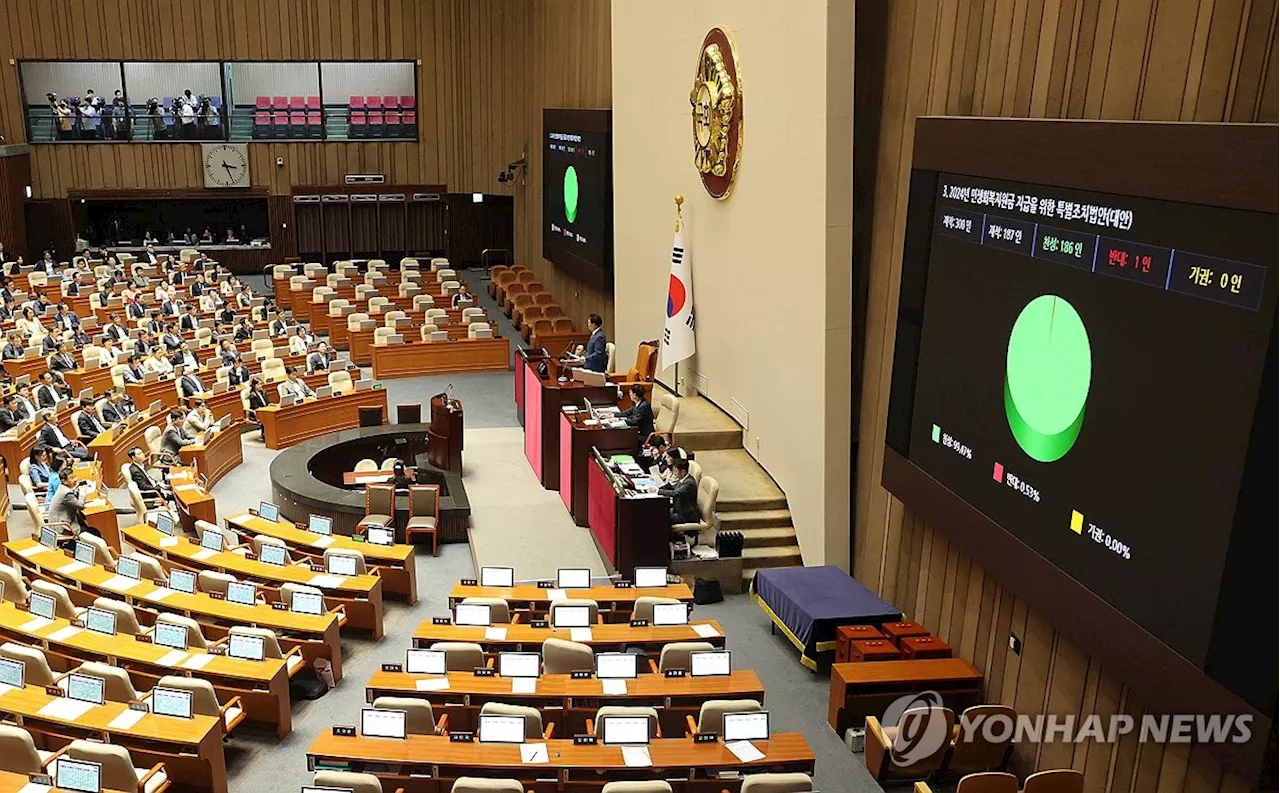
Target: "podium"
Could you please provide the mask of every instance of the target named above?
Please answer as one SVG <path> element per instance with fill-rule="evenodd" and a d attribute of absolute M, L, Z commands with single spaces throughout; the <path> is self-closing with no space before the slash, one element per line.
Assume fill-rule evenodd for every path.
<path fill-rule="evenodd" d="M 439 469 L 462 473 L 463 428 L 463 409 L 460 401 L 448 398 L 446 394 L 442 393 L 430 398 L 430 422 L 427 434 L 427 457 L 430 464 Z"/>
<path fill-rule="evenodd" d="M 626 579 L 633 579 L 635 566 L 667 566 L 670 562 L 670 523 L 668 499 L 657 494 L 641 493 L 629 489 L 623 476 L 612 471 L 609 462 L 599 449 L 592 448 L 587 466 L 588 504 L 588 523 L 594 542 L 611 569 Z"/>

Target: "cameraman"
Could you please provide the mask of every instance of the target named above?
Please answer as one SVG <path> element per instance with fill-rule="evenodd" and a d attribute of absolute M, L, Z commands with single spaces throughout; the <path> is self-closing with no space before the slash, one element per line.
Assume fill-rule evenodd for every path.
<path fill-rule="evenodd" d="M 72 140 L 74 136 L 72 113 L 65 100 L 58 100 L 56 94 L 51 93 L 47 94 L 54 117 L 54 125 L 58 140 Z"/>
<path fill-rule="evenodd" d="M 160 100 L 156 97 L 152 97 L 147 100 L 146 107 L 146 112 L 151 128 L 151 138 L 154 140 L 161 140 L 166 137 L 166 133 L 162 111 L 161 112 Z"/>

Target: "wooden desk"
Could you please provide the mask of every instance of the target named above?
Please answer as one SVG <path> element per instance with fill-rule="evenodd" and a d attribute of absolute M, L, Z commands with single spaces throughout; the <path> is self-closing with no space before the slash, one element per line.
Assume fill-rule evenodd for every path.
<path fill-rule="evenodd" d="M 364 366 L 371 365 L 373 361 L 374 333 L 377 327 L 385 326 L 384 314 L 374 314 L 369 317 L 378 324 L 374 327 L 361 330 L 347 330 L 345 337 L 348 346 L 350 359 L 355 363 Z M 460 311 L 451 313 L 450 322 L 442 326 L 437 325 L 437 329 L 447 331 L 451 338 L 466 338 L 468 327 L 460 323 Z M 420 328 L 425 319 L 425 310 L 416 312 L 416 321 L 414 317 L 415 312 L 406 312 L 406 319 L 410 319 L 410 330 L 404 335 L 411 336 L 415 332 L 414 328 Z M 492 331 L 496 335 L 498 331 L 495 325 L 491 324 Z M 389 307 L 389 310 L 405 310 Z"/>
<path fill-rule="evenodd" d="M 419 681 L 440 679 L 435 676 L 380 671 L 374 672 L 366 686 L 366 700 L 371 703 L 379 696 L 419 697 L 430 700 L 435 707 L 446 709 L 451 730 L 473 730 L 480 707 L 489 701 L 532 706 L 543 710 L 544 722 L 556 721 L 558 736 L 585 733 L 585 720 L 592 717 L 600 706 L 608 705 L 653 707 L 658 710 L 664 736 L 678 736 L 684 733 L 687 715 L 696 716 L 703 702 L 715 699 L 752 699 L 764 703 L 765 688 L 753 670 L 735 670 L 728 676 L 667 678 L 662 675 L 644 674 L 626 682 L 627 692 L 620 695 L 606 695 L 599 679 L 573 679 L 568 675 L 544 675 L 537 681 L 537 691 L 532 694 L 515 694 L 509 679 L 498 677 L 478 677 L 469 672 L 448 673 L 448 689 L 424 691 L 418 689 Z"/>
<path fill-rule="evenodd" d="M 606 585 L 577 590 L 563 590 L 569 597 L 596 600 L 602 617 L 607 621 L 629 622 L 637 597 L 661 597 L 675 599 L 693 605 L 693 593 L 686 584 L 681 583 L 659 588 L 619 588 Z M 540 588 L 537 584 L 518 584 L 513 587 L 490 587 L 458 583 L 450 590 L 448 602 L 450 609 L 466 597 L 504 598 L 511 609 L 546 614 L 550 607 L 552 590 Z"/>
<path fill-rule="evenodd" d="M 240 388 L 229 388 L 228 390 L 218 393 L 206 393 L 203 397 L 213 416 L 217 419 L 230 415 L 233 422 L 243 422 L 246 416 Z M 235 431 L 242 432 L 244 428 L 240 427 Z"/>
<path fill-rule="evenodd" d="M 597 548 L 608 565 L 626 577 L 630 577 L 637 566 L 666 566 L 670 559 L 670 502 L 665 496 L 623 489 L 614 482 L 621 476 L 605 470 L 607 463 L 593 450 L 586 468 L 588 525 Z"/>
<path fill-rule="evenodd" d="M 87 606 L 99 595 L 129 602 L 134 607 L 142 624 L 151 625 L 160 612 L 183 614 L 199 621 L 208 640 L 225 638 L 230 627 L 244 625 L 268 628 L 276 632 L 284 651 L 298 647 L 307 663 L 311 663 L 317 658 L 325 658 L 332 664 L 336 681 L 342 677 L 342 658 L 339 637 L 340 624 L 345 620 L 345 611 L 326 603 L 327 613 L 320 615 L 307 615 L 276 609 L 266 604 L 247 606 L 214 599 L 204 592 L 189 594 L 168 589 L 149 581 L 140 581 L 125 590 L 105 586 L 116 575 L 99 565 L 63 572 L 73 559 L 62 550 L 49 550 L 30 538 L 3 543 L 5 554 L 27 573 L 66 586 L 77 605 Z"/>
<path fill-rule="evenodd" d="M 981 696 L 983 681 L 982 673 L 967 660 L 956 658 L 907 661 L 877 661 L 861 663 L 837 663 L 832 665 L 829 698 L 828 723 L 840 737 L 848 727 L 861 728 L 867 715 L 880 716 L 891 702 L 900 696 L 931 689 L 942 695 L 947 706 L 958 710 L 974 702 Z"/>
<path fill-rule="evenodd" d="M 134 525 L 123 530 L 123 535 L 131 544 L 173 566 L 194 570 L 216 570 L 231 574 L 240 580 L 253 581 L 268 585 L 264 591 L 267 601 L 279 601 L 278 586 L 283 583 L 310 585 L 322 589 L 328 603 L 343 605 L 348 626 L 371 632 L 375 640 L 382 638 L 382 583 L 377 574 L 346 577 L 333 576 L 312 572 L 308 567 L 271 565 L 228 551 L 207 555 L 201 553 L 204 549 L 185 538 L 169 537 L 148 525 Z"/>
<path fill-rule="evenodd" d="M 97 661 L 125 669 L 138 691 L 151 690 L 164 675 L 192 676 L 192 668 L 183 664 L 207 656 L 208 660 L 194 674 L 213 683 L 222 704 L 234 696 L 240 696 L 247 720 L 273 727 L 281 739 L 291 731 L 291 712 L 288 683 L 290 671 L 284 659 L 244 660 L 193 649 L 178 652 L 123 634 L 111 636 L 73 627 L 67 619 L 56 619 L 50 624 L 37 630 L 28 629 L 32 616 L 8 601 L 0 604 L 0 636 L 43 650 L 56 672 L 67 672 L 86 661 Z M 294 651 L 296 658 L 294 670 L 302 668 L 301 655 Z"/>
<path fill-rule="evenodd" d="M 14 381 L 25 375 L 29 376 L 34 383 L 40 374 L 49 369 L 43 354 L 34 356 L 4 360 L 3 367 Z"/>
<path fill-rule="evenodd" d="M 639 440 L 636 429 L 629 426 L 617 429 L 602 427 L 599 423 L 585 424 L 590 420 L 585 411 L 561 414 L 559 432 L 560 477 L 559 488 L 561 498 L 577 526 L 589 527 L 588 502 L 588 468 L 591 464 L 591 451 L 593 447 L 606 454 L 613 453 L 635 454 L 638 450 Z"/>
<path fill-rule="evenodd" d="M 404 596 L 410 606 L 417 602 L 415 552 L 414 545 L 398 544 L 387 546 L 355 541 L 349 536 L 334 534 L 329 536 L 314 533 L 286 521 L 268 521 L 248 513 L 225 517 L 225 521 L 247 538 L 261 534 L 281 540 L 294 551 L 299 551 L 321 564 L 324 550 L 335 549 L 358 551 L 364 556 L 367 566 L 375 568 L 386 592 L 393 592 Z"/>
<path fill-rule="evenodd" d="M 195 469 L 188 467 L 170 469 L 169 482 L 174 494 L 174 500 L 178 508 L 180 520 L 183 529 L 190 534 L 196 534 L 194 524 L 195 520 L 202 520 L 217 525 L 216 504 L 214 497 L 199 485 Z"/>
<path fill-rule="evenodd" d="M 19 774 L 6 771 L 0 771 L 0 793 L 29 793 L 33 788 L 28 788 L 29 778 L 27 774 Z M 101 793 L 125 793 L 127 792 L 103 788 Z M 66 793 L 62 788 L 49 788 L 49 793 Z M 129 791 L 126 793 L 136 793 L 136 791 Z"/>
<path fill-rule="evenodd" d="M 233 421 L 227 428 L 217 431 L 206 443 L 189 445 L 181 448 L 179 454 L 183 463 L 194 467 L 198 473 L 206 478 L 208 487 L 212 487 L 220 478 L 237 466 L 243 461 L 241 434 L 242 422 Z M 234 395 L 237 406 L 240 404 L 238 395 Z"/>
<path fill-rule="evenodd" d="M 109 742 L 128 749 L 135 766 L 148 767 L 163 761 L 169 778 L 182 785 L 222 793 L 229 791 L 222 741 L 224 734 L 221 718 L 199 715 L 186 719 L 147 714 L 127 730 L 112 726 L 112 721 L 130 709 L 127 703 L 109 702 L 92 708 L 75 720 L 40 713 L 42 709 L 54 702 L 55 698 L 47 693 L 43 687 L 29 685 L 22 689 L 12 690 L 0 697 L 0 712 L 18 717 L 23 727 L 31 732 L 47 736 L 52 745 L 61 745 L 77 738 L 107 738 Z"/>
<path fill-rule="evenodd" d="M 676 774 L 709 787 L 715 774 L 753 769 L 813 773 L 816 758 L 800 733 L 774 734 L 770 740 L 753 742 L 766 757 L 752 763 L 743 763 L 721 742 L 699 744 L 682 737 L 655 739 L 648 747 L 653 769 L 628 768 L 624 763 L 621 746 L 575 745 L 571 738 L 546 741 L 550 764 L 523 764 L 519 744 L 454 743 L 448 736 L 410 735 L 403 741 L 360 737 L 341 737 L 322 732 L 307 751 L 308 770 L 315 770 L 317 763 L 350 764 L 353 771 L 371 770 L 383 780 L 384 788 L 403 787 L 407 793 L 448 791 L 456 777 L 477 775 L 519 779 L 537 790 L 577 789 L 581 786 L 596 786 L 616 773 L 633 777 L 662 778 Z M 719 791 L 728 783 L 715 778 L 715 786 L 702 789 Z M 555 777 L 557 785 L 538 784 L 549 777 Z"/>
<path fill-rule="evenodd" d="M 125 388 L 128 398 L 140 409 L 146 409 L 157 399 L 167 408 L 177 407 L 179 400 L 175 379 L 171 376 L 163 376 L 150 382 L 132 383 L 126 383 Z"/>
<path fill-rule="evenodd" d="M 20 473 L 20 464 L 23 459 L 28 459 L 31 450 L 35 447 L 41 427 L 40 421 L 31 421 L 24 432 L 18 435 L 13 428 L 0 434 L 0 455 L 7 468 L 10 483 L 16 484 Z M 78 408 L 69 407 L 55 415 L 55 422 L 69 439 L 75 439 L 78 435 L 77 429 L 72 425 L 71 417 Z"/>
<path fill-rule="evenodd" d="M 665 644 L 684 641 L 706 641 L 716 647 L 723 647 L 725 643 L 724 631 L 717 621 L 697 622 L 686 626 L 632 627 L 628 624 L 593 625 L 591 638 L 580 643 L 588 644 L 597 652 L 628 647 L 638 647 L 647 651 L 660 651 Z M 487 652 L 511 651 L 526 647 L 539 651 L 543 640 L 552 637 L 574 641 L 570 629 L 535 628 L 528 624 L 501 625 L 492 627 L 505 629 L 505 636 L 501 638 L 486 636 L 490 628 L 449 625 L 434 625 L 431 620 L 425 620 L 415 630 L 413 636 L 414 647 L 425 648 L 442 641 L 479 643 Z M 702 637 L 694 629 L 694 624 L 706 624 L 715 629 L 717 636 Z"/>
<path fill-rule="evenodd" d="M 113 384 L 110 367 L 99 367 L 88 369 L 81 368 L 64 372 L 64 377 L 73 394 L 78 396 L 84 388 L 92 388 L 95 397 L 101 397 Z"/>
<path fill-rule="evenodd" d="M 517 369 L 516 376 L 526 379 L 523 387 L 524 413 L 525 455 L 543 487 L 550 490 L 558 490 L 560 475 L 560 427 L 561 407 L 565 405 L 583 406 L 585 399 L 597 405 L 617 405 L 617 386 L 610 384 L 599 386 L 587 386 L 575 381 L 558 382 L 561 367 L 555 359 L 541 359 L 532 358 L 524 361 L 523 369 Z M 538 374 L 538 367 L 545 360 L 549 369 L 548 375 L 545 379 Z"/>
<path fill-rule="evenodd" d="M 126 485 L 121 476 L 121 466 L 128 461 L 128 451 L 135 446 L 145 449 L 149 449 L 145 436 L 146 430 L 151 427 L 163 428 L 168 416 L 167 409 L 162 408 L 142 420 L 123 429 L 111 428 L 101 434 L 87 444 L 88 452 L 99 460 L 103 468 L 103 478 L 109 487 L 122 487 Z"/>
<path fill-rule="evenodd" d="M 506 338 L 472 339 L 463 337 L 442 342 L 407 341 L 401 344 L 373 345 L 371 354 L 374 379 L 385 379 L 465 372 L 507 371 L 510 345 Z"/>
<path fill-rule="evenodd" d="M 939 638 L 932 636 L 918 636 L 914 637 L 905 637 L 898 643 L 905 660 L 917 660 L 943 658 L 949 658 L 953 655 L 951 646 Z"/>
<path fill-rule="evenodd" d="M 387 395 L 385 389 L 374 388 L 323 399 L 314 399 L 287 407 L 274 405 L 256 410 L 256 415 L 263 426 L 267 449 L 281 449 L 311 438 L 342 429 L 359 427 L 359 407 L 382 407 L 385 423 L 387 412 Z"/>

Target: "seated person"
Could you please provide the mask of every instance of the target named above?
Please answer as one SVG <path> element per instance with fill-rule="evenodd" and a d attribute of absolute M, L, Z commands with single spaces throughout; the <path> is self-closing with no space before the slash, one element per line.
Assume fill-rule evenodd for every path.
<path fill-rule="evenodd" d="M 17 332 L 9 336 L 8 341 L 4 346 L 2 354 L 3 360 L 14 360 L 23 358 L 25 354 L 25 344 L 24 337 Z"/>
<path fill-rule="evenodd" d="M 315 392 L 304 381 L 297 367 L 290 367 L 286 370 L 287 379 L 278 386 L 279 397 L 295 396 L 299 401 L 306 398 L 315 396 Z"/>
<path fill-rule="evenodd" d="M 454 294 L 451 299 L 451 307 L 455 309 L 462 307 L 467 307 L 473 305 L 475 299 L 473 294 L 469 292 L 468 284 L 461 282 L 459 291 Z"/>
<path fill-rule="evenodd" d="M 162 355 L 159 347 L 155 347 L 143 363 L 143 371 L 157 373 L 163 376 L 168 376 L 173 374 L 174 367 L 170 361 Z"/>
<path fill-rule="evenodd" d="M 70 397 L 70 391 L 61 387 L 52 371 L 44 371 L 39 378 L 39 382 L 34 391 L 37 405 L 41 409 L 54 409 L 62 399 Z"/>
<path fill-rule="evenodd" d="M 134 412 L 134 407 L 125 394 L 124 390 L 113 386 L 106 391 L 106 401 L 103 405 L 102 412 L 103 419 L 110 424 L 115 424 L 122 421 Z"/>
<path fill-rule="evenodd" d="M 654 431 L 654 418 L 651 405 L 645 398 L 645 389 L 642 384 L 636 383 L 631 386 L 630 391 L 633 403 L 632 407 L 619 413 L 619 417 L 623 419 L 631 426 L 636 428 L 639 437 L 642 441 L 648 439 Z"/>
<path fill-rule="evenodd" d="M 43 424 L 38 439 L 39 443 L 51 449 L 61 450 L 81 461 L 89 458 L 88 450 L 81 441 L 69 439 L 56 424 L 54 411 L 46 410 L 41 413 Z"/>
<path fill-rule="evenodd" d="M 228 366 L 227 375 L 229 386 L 234 387 L 242 385 L 250 382 L 253 376 L 251 372 L 243 362 L 237 360 L 234 365 Z"/>
<path fill-rule="evenodd" d="M 168 500 L 172 499 L 172 492 L 167 484 L 150 476 L 146 468 L 147 456 L 145 451 L 140 447 L 135 446 L 129 450 L 128 455 L 129 462 L 127 464 L 131 481 L 135 484 L 145 498 L 162 498 Z"/>
<path fill-rule="evenodd" d="M 77 425 L 77 429 L 82 439 L 86 439 L 91 441 L 107 430 L 92 408 L 84 408 L 80 413 Z"/>
<path fill-rule="evenodd" d="M 197 439 L 187 434 L 184 430 L 185 412 L 179 408 L 173 408 L 169 414 L 167 428 L 163 434 L 161 442 L 162 455 L 174 464 L 180 459 L 179 454 L 181 448 L 196 443 Z"/>
<path fill-rule="evenodd" d="M 178 350 L 174 353 L 171 361 L 175 367 L 180 365 L 184 367 L 186 371 L 191 372 L 198 371 L 201 367 L 200 363 L 197 357 L 186 340 L 182 340 Z"/>
<path fill-rule="evenodd" d="M 332 353 L 328 345 L 324 342 L 320 342 L 316 351 L 309 356 L 307 362 L 308 373 L 314 373 L 320 371 L 327 371 L 328 367 L 336 358 Z"/>
<path fill-rule="evenodd" d="M 73 370 L 78 368 L 78 364 L 74 356 L 68 352 L 66 343 L 62 342 L 58 342 L 55 347 L 55 352 L 51 355 L 48 363 L 51 370 L 55 372 L 64 372 Z"/>
<path fill-rule="evenodd" d="M 183 425 L 183 432 L 193 437 L 197 437 L 209 431 L 215 422 L 212 414 L 204 400 L 197 398 L 192 400 L 193 406 L 186 416 Z"/>
<path fill-rule="evenodd" d="M 236 327 L 234 336 L 235 342 L 250 340 L 253 336 L 254 328 L 249 318 L 246 317 L 241 319 L 240 323 Z"/>
<path fill-rule="evenodd" d="M 31 481 L 33 489 L 38 492 L 47 492 L 51 481 L 56 476 L 51 465 L 49 450 L 44 446 L 36 445 L 29 454 L 29 460 L 28 475 Z"/>
<path fill-rule="evenodd" d="M 138 353 L 130 355 L 121 374 L 124 383 L 138 383 L 143 382 L 146 369 L 142 364 L 142 358 Z"/>
<path fill-rule="evenodd" d="M 13 428 L 22 420 L 18 413 L 17 404 L 17 400 L 13 394 L 5 394 L 0 402 L 0 432 L 5 432 Z"/>
<path fill-rule="evenodd" d="M 697 487 L 689 471 L 689 461 L 685 459 L 676 459 L 673 464 L 674 471 L 671 483 L 660 486 L 657 493 L 667 496 L 671 501 L 669 515 L 672 525 L 698 522 L 700 518 L 697 507 Z"/>

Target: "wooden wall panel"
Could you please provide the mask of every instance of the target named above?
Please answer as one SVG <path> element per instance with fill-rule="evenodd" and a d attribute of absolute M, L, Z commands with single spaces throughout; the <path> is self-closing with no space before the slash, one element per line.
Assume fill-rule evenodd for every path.
<path fill-rule="evenodd" d="M 0 242 L 4 242 L 8 249 L 6 259 L 27 254 L 27 234 L 24 207 L 26 200 L 25 191 L 31 180 L 31 167 L 29 155 L 19 147 L 0 146 Z"/>
<path fill-rule="evenodd" d="M 854 239 L 855 263 L 869 288 L 863 348 L 863 376 L 856 481 L 854 565 L 856 577 L 943 637 L 985 672 L 988 698 L 1034 713 L 1142 715 L 1143 701 L 1051 624 L 984 572 L 980 562 L 953 551 L 944 537 L 880 487 L 901 250 L 915 117 L 926 114 L 1135 120 L 1277 122 L 1276 0 L 859 0 L 855 7 L 855 50 L 859 59 L 855 88 L 855 125 L 858 213 Z M 1203 793 L 1248 790 L 1253 783 L 1226 771 L 1204 749 L 1141 744 L 1132 736 L 1115 744 L 1018 746 L 1013 763 L 1021 774 L 1046 767 L 1076 767 L 1087 775 L 1086 789 L 1119 793 Z M 1009 649 L 1011 634 L 1021 641 L 1020 654 Z"/>
<path fill-rule="evenodd" d="M 296 185 L 339 184 L 347 173 L 383 173 L 391 184 L 446 184 L 451 192 L 508 194 L 515 197 L 515 260 L 532 268 L 575 318 L 597 310 L 612 322 L 612 294 L 580 286 L 541 258 L 540 165 L 541 112 L 543 107 L 608 107 L 611 103 L 610 11 L 609 0 L 150 0 L 10 0 L 0 6 L 0 121 L 0 132 L 10 143 L 26 140 L 17 69 L 7 59 L 98 59 L 175 60 L 174 40 L 191 43 L 184 59 L 235 60 L 353 60 L 418 59 L 419 140 L 415 143 L 262 143 L 251 146 L 251 182 L 283 197 Z M 197 144 L 79 145 L 33 146 L 33 189 L 37 198 L 56 198 L 77 187 L 202 187 Z M 531 163 L 525 182 L 500 186 L 496 174 L 527 150 Z"/>

